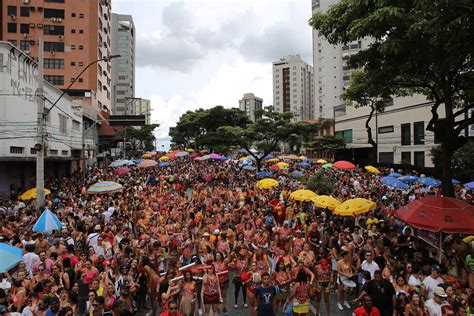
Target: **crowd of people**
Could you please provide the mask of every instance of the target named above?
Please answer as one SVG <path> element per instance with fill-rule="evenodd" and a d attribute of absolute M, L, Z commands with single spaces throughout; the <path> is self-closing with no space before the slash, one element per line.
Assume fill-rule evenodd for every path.
<path fill-rule="evenodd" d="M 23 261 L 2 276 L 0 286 L 0 313 L 6 315 L 42 316 L 83 314 L 96 315 L 129 315 L 151 309 L 150 315 L 217 315 L 244 308 L 250 316 L 293 315 L 308 315 L 312 305 L 317 313 L 329 315 L 337 311 L 353 312 L 357 315 L 418 316 L 465 315 L 474 314 L 474 251 L 472 245 L 463 241 L 464 236 L 453 234 L 445 236 L 442 249 L 436 249 L 415 236 L 415 230 L 402 224 L 393 214 L 398 208 L 425 195 L 440 195 L 440 189 L 417 186 L 404 192 L 382 185 L 378 176 L 359 168 L 347 171 L 324 169 L 337 179 L 337 187 L 332 196 L 341 201 L 355 197 L 367 198 L 377 203 L 377 209 L 357 217 L 341 217 L 312 203 L 293 201 L 288 194 L 304 186 L 290 174 L 296 169 L 309 174 L 320 168 L 316 163 L 303 170 L 292 160 L 288 169 L 276 171 L 273 176 L 281 184 L 272 190 L 256 189 L 257 173 L 244 170 L 234 161 L 196 161 L 186 157 L 170 161 L 168 167 L 134 168 L 127 174 L 118 176 L 107 166 L 90 169 L 85 183 L 79 174 L 60 179 L 49 179 L 47 186 L 52 192 L 47 197 L 47 206 L 62 222 L 62 230 L 42 233 L 31 229 L 39 215 L 34 200 L 6 199 L 0 201 L 1 215 L 0 241 L 24 249 Z M 100 180 L 115 181 L 123 185 L 122 191 L 100 195 L 86 194 L 87 187 Z M 470 202 L 471 192 L 459 187 L 458 196 Z"/>

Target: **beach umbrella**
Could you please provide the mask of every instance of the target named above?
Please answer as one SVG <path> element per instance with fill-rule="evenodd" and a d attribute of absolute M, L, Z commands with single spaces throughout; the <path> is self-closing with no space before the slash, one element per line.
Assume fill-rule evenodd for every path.
<path fill-rule="evenodd" d="M 253 162 L 250 160 L 240 160 L 238 164 L 240 165 L 238 166 L 244 166 L 251 165 Z"/>
<path fill-rule="evenodd" d="M 23 260 L 22 253 L 22 249 L 10 245 L 5 243 L 0 243 L 0 273 L 5 273 L 7 272 L 14 267 L 20 262 Z"/>
<path fill-rule="evenodd" d="M 275 156 L 271 154 L 269 154 L 265 155 L 262 159 L 262 160 L 266 160 L 275 158 Z"/>
<path fill-rule="evenodd" d="M 317 207 L 322 208 L 326 208 L 333 211 L 341 204 L 338 200 L 330 196 L 324 195 L 319 195 L 312 201 L 315 203 Z"/>
<path fill-rule="evenodd" d="M 327 164 L 327 161 L 323 159 L 318 159 L 316 162 L 316 163 L 321 164 Z"/>
<path fill-rule="evenodd" d="M 308 162 L 304 161 L 303 162 L 299 162 L 298 165 L 300 167 L 308 167 L 312 165 Z"/>
<path fill-rule="evenodd" d="M 163 156 L 165 156 L 170 158 L 171 159 L 175 159 L 176 157 L 177 156 L 173 153 L 168 153 Z"/>
<path fill-rule="evenodd" d="M 193 154 L 195 152 L 194 149 L 190 148 L 189 148 L 185 150 L 187 151 L 185 152 L 191 153 L 189 154 Z"/>
<path fill-rule="evenodd" d="M 207 150 L 200 150 L 199 152 L 201 155 L 205 155 L 209 153 Z"/>
<path fill-rule="evenodd" d="M 275 166 L 277 166 L 281 169 L 285 169 L 289 167 L 289 164 L 284 162 L 279 162 L 275 164 L 277 165 Z"/>
<path fill-rule="evenodd" d="M 418 178 L 418 180 L 416 182 L 420 183 L 426 186 L 436 187 L 441 186 L 441 181 L 432 178 L 428 178 L 424 177 L 426 178 Z"/>
<path fill-rule="evenodd" d="M 210 159 L 210 155 L 205 155 L 199 158 L 201 159 L 198 160 L 202 160 L 202 161 Z"/>
<path fill-rule="evenodd" d="M 299 171 L 292 171 L 290 175 L 294 178 L 300 178 L 304 176 L 303 172 Z"/>
<path fill-rule="evenodd" d="M 388 175 L 389 177 L 398 178 L 402 176 L 400 173 L 392 172 L 394 173 L 391 173 Z"/>
<path fill-rule="evenodd" d="M 374 209 L 376 207 L 376 203 L 364 198 L 355 198 L 353 199 L 347 200 L 338 206 L 334 211 L 334 215 L 347 216 L 359 215 Z"/>
<path fill-rule="evenodd" d="M 148 153 L 146 153 L 142 155 L 142 158 L 145 159 L 151 159 L 152 157 L 152 155 Z"/>
<path fill-rule="evenodd" d="M 322 168 L 329 169 L 333 167 L 333 164 L 329 163 L 325 163 L 327 164 L 323 164 L 322 167 Z"/>
<path fill-rule="evenodd" d="M 257 172 L 257 177 L 262 178 L 268 178 L 272 176 L 273 175 L 272 172 L 268 172 L 262 171 L 261 172 Z"/>
<path fill-rule="evenodd" d="M 376 174 L 380 174 L 380 171 L 375 167 L 368 165 L 370 166 L 365 166 L 365 170 L 369 172 L 369 173 Z"/>
<path fill-rule="evenodd" d="M 210 160 L 211 159 L 220 160 L 223 158 L 222 156 L 218 154 L 213 153 L 209 155 Z"/>
<path fill-rule="evenodd" d="M 169 161 L 170 159 L 171 158 L 167 156 L 163 156 L 159 158 L 159 161 Z"/>
<path fill-rule="evenodd" d="M 346 170 L 350 170 L 355 168 L 355 165 L 350 162 L 342 160 L 340 161 L 338 161 L 332 164 L 332 167 L 336 169 Z"/>
<path fill-rule="evenodd" d="M 242 168 L 245 170 L 250 171 L 254 171 L 255 169 L 256 168 L 250 165 L 247 165 Z"/>
<path fill-rule="evenodd" d="M 170 165 L 169 162 L 160 162 L 159 165 L 161 167 L 166 167 Z"/>
<path fill-rule="evenodd" d="M 271 163 L 281 162 L 280 161 L 280 159 L 276 158 L 273 158 L 266 160 L 266 162 Z"/>
<path fill-rule="evenodd" d="M 149 155 L 156 156 L 157 155 L 157 151 L 152 151 L 147 153 L 151 154 Z"/>
<path fill-rule="evenodd" d="M 131 171 L 131 169 L 126 167 L 119 167 L 114 170 L 114 174 L 118 175 L 122 175 L 126 174 Z"/>
<path fill-rule="evenodd" d="M 189 153 L 184 151 L 179 151 L 181 152 L 178 152 L 173 155 L 176 155 L 174 156 L 178 158 L 180 157 L 184 157 L 189 156 Z"/>
<path fill-rule="evenodd" d="M 299 157 L 293 154 L 292 155 L 288 155 L 280 156 L 277 158 L 283 159 L 294 160 L 298 160 L 299 158 Z"/>
<path fill-rule="evenodd" d="M 394 188 L 404 190 L 408 190 L 409 188 L 409 186 L 400 180 L 399 179 L 387 176 L 380 179 L 380 183 L 381 182 L 386 185 Z"/>
<path fill-rule="evenodd" d="M 474 190 L 474 181 L 472 182 L 471 182 L 464 184 L 464 187 L 471 190 Z"/>
<path fill-rule="evenodd" d="M 457 185 L 461 183 L 459 180 L 453 179 L 452 178 L 452 183 L 453 185 Z"/>
<path fill-rule="evenodd" d="M 121 190 L 124 187 L 120 184 L 112 181 L 100 181 L 88 188 L 87 193 L 90 194 L 100 194 L 113 192 Z"/>
<path fill-rule="evenodd" d="M 34 225 L 32 229 L 33 231 L 38 232 L 49 232 L 55 230 L 61 230 L 62 226 L 62 224 L 60 220 L 47 208 L 46 208 L 40 216 Z"/>
<path fill-rule="evenodd" d="M 314 192 L 310 190 L 301 189 L 296 191 L 295 191 L 290 194 L 290 199 L 292 199 L 298 201 L 310 202 L 314 200 L 318 195 Z"/>
<path fill-rule="evenodd" d="M 408 176 L 404 176 L 397 178 L 401 181 L 405 183 L 412 183 L 417 181 L 418 179 L 418 177 L 417 176 L 413 176 L 407 175 Z"/>
<path fill-rule="evenodd" d="M 277 180 L 269 178 L 268 178 L 260 180 L 256 183 L 256 187 L 259 189 L 271 189 L 278 186 L 279 184 L 279 182 Z"/>
<path fill-rule="evenodd" d="M 113 161 L 110 165 L 109 163 L 109 167 L 113 167 L 112 168 L 128 165 L 129 161 L 127 160 L 121 159 Z"/>
<path fill-rule="evenodd" d="M 36 188 L 31 188 L 20 195 L 20 199 L 25 201 L 26 200 L 36 199 L 37 195 L 37 193 Z M 50 190 L 45 188 L 44 190 L 44 194 L 47 195 L 48 195 L 51 193 Z"/>
<path fill-rule="evenodd" d="M 137 166 L 141 168 L 145 168 L 154 167 L 158 165 L 158 162 L 154 160 L 142 160 Z"/>
<path fill-rule="evenodd" d="M 302 161 L 308 160 L 309 159 L 305 156 L 299 156 L 298 159 Z"/>
<path fill-rule="evenodd" d="M 395 214 L 399 219 L 411 226 L 417 228 L 435 232 L 455 233 L 470 234 L 474 234 L 474 206 L 468 204 L 458 199 L 446 197 L 434 196 L 427 196 L 414 201 L 398 209 Z"/>

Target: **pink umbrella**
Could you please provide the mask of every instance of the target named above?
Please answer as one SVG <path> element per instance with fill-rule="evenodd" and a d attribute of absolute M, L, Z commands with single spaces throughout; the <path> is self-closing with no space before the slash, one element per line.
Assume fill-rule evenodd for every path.
<path fill-rule="evenodd" d="M 119 175 L 123 175 L 131 171 L 131 169 L 126 167 L 120 167 L 114 170 L 114 174 Z"/>
<path fill-rule="evenodd" d="M 342 160 L 340 161 L 336 161 L 338 162 L 333 163 L 332 167 L 336 169 L 348 170 L 355 169 L 355 165 L 350 162 Z"/>
<path fill-rule="evenodd" d="M 209 158 L 214 159 L 220 159 L 224 158 L 220 155 L 213 153 L 209 155 Z"/>

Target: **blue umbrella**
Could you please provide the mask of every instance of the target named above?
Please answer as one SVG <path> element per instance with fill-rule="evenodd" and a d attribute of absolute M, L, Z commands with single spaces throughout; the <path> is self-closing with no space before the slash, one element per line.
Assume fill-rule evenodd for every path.
<path fill-rule="evenodd" d="M 402 176 L 400 173 L 392 172 L 394 173 L 391 173 L 387 176 L 389 177 L 398 178 Z"/>
<path fill-rule="evenodd" d="M 240 161 L 239 162 L 239 166 L 243 166 L 250 165 L 253 163 L 251 160 L 242 160 Z"/>
<path fill-rule="evenodd" d="M 381 179 L 380 180 L 382 183 L 386 185 L 397 189 L 404 190 L 408 190 L 409 188 L 409 186 L 404 183 L 396 178 L 388 176 Z"/>
<path fill-rule="evenodd" d="M 160 162 L 159 165 L 161 167 L 166 167 L 170 165 L 168 162 Z"/>
<path fill-rule="evenodd" d="M 0 273 L 4 273 L 7 272 L 17 264 L 23 260 L 22 255 L 22 250 L 19 248 L 4 243 L 0 243 Z"/>
<path fill-rule="evenodd" d="M 303 172 L 299 171 L 292 171 L 290 175 L 295 178 L 298 178 L 303 177 Z"/>
<path fill-rule="evenodd" d="M 464 187 L 471 190 L 474 190 L 474 181 L 464 184 Z"/>
<path fill-rule="evenodd" d="M 428 178 L 424 177 L 426 178 L 420 178 L 416 181 L 426 186 L 430 186 L 435 187 L 441 186 L 441 181 L 432 178 Z"/>
<path fill-rule="evenodd" d="M 272 177 L 273 173 L 272 175 L 272 172 L 268 172 L 262 171 L 257 173 L 257 177 L 262 178 L 268 178 Z"/>
<path fill-rule="evenodd" d="M 275 158 L 275 156 L 271 154 L 268 154 L 262 158 L 262 160 Z"/>
<path fill-rule="evenodd" d="M 62 226 L 62 224 L 56 216 L 49 209 L 45 209 L 45 210 L 38 219 L 36 223 L 34 225 L 32 229 L 33 231 L 38 232 L 46 231 L 48 232 L 54 230 L 61 230 Z"/>
<path fill-rule="evenodd" d="M 252 171 L 256 169 L 252 166 L 248 165 L 246 166 L 244 166 L 243 169 L 248 171 Z"/>
<path fill-rule="evenodd" d="M 461 183 L 459 180 L 453 179 L 452 178 L 452 183 L 453 185 L 457 185 Z"/>
<path fill-rule="evenodd" d="M 298 166 L 303 167 L 309 167 L 311 164 L 308 162 L 304 161 L 299 163 L 298 162 Z"/>
<path fill-rule="evenodd" d="M 405 183 L 412 183 L 417 181 L 418 179 L 418 177 L 416 176 L 401 176 L 403 177 L 399 177 L 398 179 Z"/>

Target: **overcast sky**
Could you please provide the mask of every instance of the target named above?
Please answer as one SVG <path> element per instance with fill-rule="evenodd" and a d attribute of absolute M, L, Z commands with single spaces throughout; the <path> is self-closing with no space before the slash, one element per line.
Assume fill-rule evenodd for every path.
<path fill-rule="evenodd" d="M 272 103 L 272 62 L 290 54 L 298 54 L 307 62 L 312 64 L 312 51 L 311 28 L 307 25 L 311 14 L 311 0 L 139 0 L 113 0 L 112 12 L 132 15 L 137 29 L 137 41 L 136 96 L 152 100 L 152 121 L 160 124 L 157 134 L 159 145 L 169 146 L 168 130 L 170 126 L 174 126 L 184 112 L 202 107 L 209 108 L 219 104 L 228 107 L 238 107 L 238 101 L 244 93 L 251 92 L 264 99 L 264 106 Z"/>

